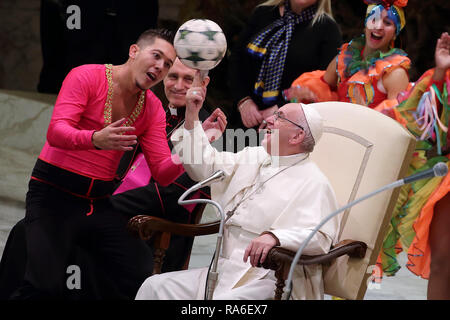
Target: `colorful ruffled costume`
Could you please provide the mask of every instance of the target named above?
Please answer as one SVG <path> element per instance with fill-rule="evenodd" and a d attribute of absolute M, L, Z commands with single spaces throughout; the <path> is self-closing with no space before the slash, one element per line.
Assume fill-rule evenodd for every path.
<path fill-rule="evenodd" d="M 293 82 L 292 87 L 299 86 L 308 87 L 316 96 L 319 101 L 342 101 L 365 105 L 392 117 L 408 129 L 418 140 L 408 174 L 413 174 L 431 168 L 438 162 L 444 162 L 449 166 L 450 140 L 448 130 L 450 110 L 448 92 L 450 88 L 450 69 L 446 74 L 446 79 L 441 83 L 434 83 L 432 79 L 434 70 L 427 71 L 415 84 L 411 84 L 406 93 L 394 99 L 388 100 L 380 79 L 397 68 L 403 68 L 407 70 L 410 66 L 410 61 L 401 49 L 392 48 L 385 53 L 378 51 L 364 59 L 362 58 L 365 42 L 364 36 L 343 45 L 336 59 L 336 72 L 338 77 L 337 90 L 333 91 L 323 78 L 325 71 L 316 71 L 304 74 Z M 377 263 L 379 269 L 373 274 L 375 281 L 380 281 L 383 271 L 390 277 L 400 269 L 396 255 L 404 249 L 408 254 L 408 270 L 428 280 L 430 272 L 431 252 L 429 242 L 429 231 L 436 203 L 447 195 L 450 189 L 450 175 L 420 180 L 402 187 Z M 376 24 L 383 9 L 387 9 L 389 18 L 396 23 L 396 35 L 405 25 L 404 13 L 401 8 L 407 5 L 407 0 L 364 0 L 369 5 L 366 16 L 366 23 Z"/>
<path fill-rule="evenodd" d="M 433 215 L 434 205 L 450 191 L 450 174 L 445 177 L 438 177 L 416 181 L 410 185 L 405 185 L 401 190 L 391 221 L 388 232 L 383 244 L 381 255 L 382 269 L 388 275 L 394 275 L 400 268 L 396 258 L 398 251 L 402 249 L 408 252 L 407 268 L 418 276 L 428 279 L 430 271 L 430 247 L 428 242 L 429 230 Z M 445 162 L 449 167 L 450 145 L 448 130 L 450 109 L 449 104 L 448 90 L 450 86 L 450 71 L 447 71 L 446 78 L 443 83 L 432 83 L 433 70 L 428 70 L 416 83 L 414 87 L 404 97 L 400 105 L 394 108 L 407 128 L 417 139 L 417 144 L 413 159 L 410 165 L 408 174 L 413 174 L 431 168 L 438 162 Z"/>
<path fill-rule="evenodd" d="M 361 36 L 342 46 L 336 59 L 336 71 L 338 78 L 337 91 L 332 90 L 323 78 L 325 71 L 317 71 L 304 73 L 292 83 L 292 86 L 301 86 L 308 87 L 317 97 L 319 102 L 326 101 L 337 101 L 349 102 L 368 106 L 376 110 L 380 111 L 391 108 L 399 104 L 397 99 L 388 99 L 380 78 L 398 68 L 403 68 L 407 71 L 410 67 L 410 60 L 402 49 L 393 48 L 385 53 L 378 51 L 364 59 L 362 57 L 362 52 L 364 49 L 365 37 Z"/>
<path fill-rule="evenodd" d="M 430 168 L 438 162 L 446 162 L 448 166 L 450 155 L 444 155 L 450 147 L 448 135 L 449 102 L 448 91 L 450 87 L 450 72 L 447 72 L 446 81 L 442 84 L 432 84 L 433 69 L 428 71 L 404 94 L 396 99 L 388 100 L 386 94 L 381 91 L 378 82 L 386 74 L 398 68 L 409 69 L 410 61 L 402 50 L 394 48 L 384 54 L 379 52 L 362 62 L 361 55 L 365 39 L 361 37 L 343 45 L 337 59 L 338 86 L 336 91 L 332 90 L 323 78 L 325 71 L 316 71 L 303 74 L 293 82 L 292 86 L 305 86 L 315 93 L 319 101 L 343 101 L 365 105 L 390 115 L 407 128 L 418 140 L 413 159 L 408 174 L 416 173 Z M 382 271 L 392 277 L 400 268 L 396 258 L 398 253 L 403 250 L 408 251 L 408 260 L 407 267 L 415 274 L 425 278 L 429 278 L 430 266 L 430 249 L 428 241 L 429 227 L 432 219 L 434 205 L 447 194 L 450 188 L 450 175 L 439 177 L 418 181 L 402 188 L 377 264 L 382 266 Z M 377 272 L 377 276 L 383 272 Z"/>

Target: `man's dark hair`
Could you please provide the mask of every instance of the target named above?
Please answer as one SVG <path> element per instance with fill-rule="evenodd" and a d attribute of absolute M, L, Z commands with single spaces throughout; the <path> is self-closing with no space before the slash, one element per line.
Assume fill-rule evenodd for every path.
<path fill-rule="evenodd" d="M 145 31 L 138 37 L 138 38 L 136 42 L 137 45 L 142 47 L 145 46 L 153 44 L 156 38 L 159 38 L 165 40 L 170 43 L 173 44 L 174 37 L 174 33 L 170 30 L 166 29 L 149 29 Z"/>

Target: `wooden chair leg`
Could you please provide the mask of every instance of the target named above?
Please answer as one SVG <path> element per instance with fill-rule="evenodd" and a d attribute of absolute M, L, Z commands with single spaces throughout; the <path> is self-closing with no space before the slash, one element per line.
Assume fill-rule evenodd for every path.
<path fill-rule="evenodd" d="M 277 279 L 276 285 L 275 292 L 274 300 L 281 300 L 285 285 L 285 279 L 284 264 L 283 264 L 275 271 L 275 275 Z"/>
<path fill-rule="evenodd" d="M 155 247 L 154 256 L 154 261 L 153 274 L 160 274 L 165 255 L 165 253 L 169 246 L 171 234 L 168 232 L 157 232 L 154 236 L 154 249 Z"/>
<path fill-rule="evenodd" d="M 165 252 L 166 250 L 160 248 L 156 248 L 154 252 L 154 256 L 153 263 L 154 263 L 153 270 L 153 274 L 160 274 L 163 261 L 165 256 Z"/>

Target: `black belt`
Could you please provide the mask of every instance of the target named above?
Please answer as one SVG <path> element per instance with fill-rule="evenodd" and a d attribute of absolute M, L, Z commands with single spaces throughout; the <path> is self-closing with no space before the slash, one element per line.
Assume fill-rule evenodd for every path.
<path fill-rule="evenodd" d="M 32 179 L 49 184 L 64 191 L 80 197 L 91 199 L 105 198 L 111 195 L 114 189 L 115 183 L 113 179 L 109 181 L 93 178 L 75 173 L 58 167 L 51 164 L 40 159 L 38 159 L 32 172 Z"/>

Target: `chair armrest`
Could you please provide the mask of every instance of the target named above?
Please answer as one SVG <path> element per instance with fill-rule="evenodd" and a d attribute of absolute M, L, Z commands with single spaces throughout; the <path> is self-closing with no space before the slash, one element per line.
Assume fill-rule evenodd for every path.
<path fill-rule="evenodd" d="M 277 277 L 274 300 L 280 300 L 282 296 L 285 284 L 291 265 L 296 253 L 292 251 L 279 247 L 274 247 L 269 252 L 264 262 L 260 265 L 264 268 L 274 270 L 275 272 L 276 279 Z M 363 258 L 366 252 L 367 246 L 364 242 L 351 240 L 343 240 L 330 250 L 327 254 L 317 255 L 316 256 L 302 255 L 298 261 L 297 265 L 324 264 L 329 263 L 338 257 L 346 254 L 355 258 Z"/>
<path fill-rule="evenodd" d="M 306 255 L 302 255 L 298 261 L 297 265 L 325 264 L 330 262 L 343 255 L 348 255 L 354 258 L 363 258 L 366 252 L 367 246 L 364 242 L 351 240 L 343 240 L 335 246 L 326 254 L 312 256 Z M 282 262 L 291 264 L 296 253 L 292 251 L 279 247 L 274 247 L 269 252 L 265 261 L 261 266 L 267 269 L 277 270 Z"/>
<path fill-rule="evenodd" d="M 168 232 L 172 234 L 187 236 L 196 236 L 213 234 L 219 232 L 220 221 L 202 224 L 189 224 L 177 223 L 164 219 L 152 216 L 142 215 L 137 215 L 130 219 L 128 223 L 128 228 L 131 232 L 136 233 L 144 240 L 148 240 L 155 231 L 164 232 Z"/>

